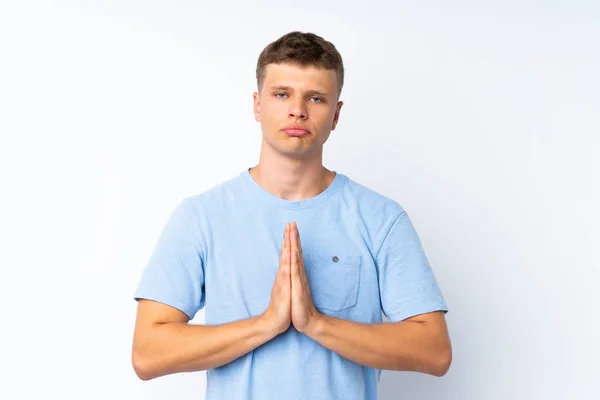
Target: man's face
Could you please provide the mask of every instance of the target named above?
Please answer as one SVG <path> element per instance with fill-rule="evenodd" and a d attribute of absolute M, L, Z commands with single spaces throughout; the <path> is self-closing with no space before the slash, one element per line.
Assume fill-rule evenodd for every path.
<path fill-rule="evenodd" d="M 307 159 L 321 155 L 323 145 L 327 140 L 331 131 L 335 129 L 338 120 L 342 102 L 337 101 L 337 79 L 335 71 L 311 67 L 304 67 L 292 64 L 270 64 L 266 67 L 264 80 L 260 93 L 254 93 L 254 112 L 256 121 L 260 122 L 263 134 L 263 141 L 277 152 L 298 159 Z"/>

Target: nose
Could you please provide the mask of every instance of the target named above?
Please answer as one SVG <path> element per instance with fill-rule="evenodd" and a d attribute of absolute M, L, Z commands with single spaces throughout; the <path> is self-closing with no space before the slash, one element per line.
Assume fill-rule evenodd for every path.
<path fill-rule="evenodd" d="M 307 110 L 305 105 L 303 101 L 301 100 L 297 100 L 295 101 L 290 103 L 289 116 L 295 118 L 306 119 L 307 117 Z"/>

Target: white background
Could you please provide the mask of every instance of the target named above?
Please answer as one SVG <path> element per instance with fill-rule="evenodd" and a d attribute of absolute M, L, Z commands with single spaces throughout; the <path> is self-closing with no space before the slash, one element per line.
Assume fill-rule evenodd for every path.
<path fill-rule="evenodd" d="M 203 191 L 257 163 L 261 131 L 252 114 L 255 63 L 264 46 L 290 30 L 312 31 L 335 43 L 344 58 L 347 73 L 340 123 L 325 148 L 325 165 L 400 202 L 412 217 L 450 308 L 448 319 L 455 360 L 443 379 L 417 373 L 382 372 L 381 399 L 505 400 L 510 399 L 600 399 L 600 355 L 598 317 L 600 166 L 600 7 L 593 1 L 497 2 L 436 1 L 422 2 L 275 1 L 204 4 L 199 1 L 83 1 L 3 2 L 0 6 L 0 108 L 1 240 L 0 265 L 2 398 L 125 399 L 203 399 L 205 372 L 174 375 L 147 382 L 138 381 L 129 362 L 136 303 L 131 296 L 165 220 L 181 198 Z"/>

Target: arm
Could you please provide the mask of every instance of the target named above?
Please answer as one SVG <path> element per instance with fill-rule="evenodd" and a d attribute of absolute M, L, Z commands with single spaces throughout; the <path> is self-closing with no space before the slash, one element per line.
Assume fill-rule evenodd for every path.
<path fill-rule="evenodd" d="M 216 368 L 232 361 L 262 345 L 289 328 L 291 321 L 290 251 L 289 230 L 286 224 L 278 271 L 273 286 L 269 305 L 262 315 L 221 325 L 190 325 L 188 315 L 181 310 L 156 301 L 139 299 L 132 351 L 132 364 L 138 377 L 145 380 L 179 372 L 189 372 Z"/>
<path fill-rule="evenodd" d="M 336 318 L 318 313 L 304 333 L 325 347 L 342 356 L 360 364 L 379 369 L 422 372 L 436 376 L 442 376 L 448 371 L 452 357 L 451 346 L 444 317 L 442 312 L 433 312 L 412 317 L 400 322 L 371 324 L 365 324 Z"/>
<path fill-rule="evenodd" d="M 292 306 L 292 322 L 298 331 L 303 332 L 314 340 L 330 350 L 357 363 L 379 369 L 400 370 L 407 370 L 441 376 L 447 372 L 452 358 L 451 347 L 444 316 L 445 306 L 444 301 L 433 301 L 439 311 L 419 313 L 404 310 L 400 313 L 390 313 L 400 322 L 371 324 L 367 324 L 344 320 L 321 314 L 314 305 L 308 280 L 304 266 L 301 244 L 296 224 L 292 230 L 291 250 Z M 404 293 L 404 298 L 400 296 L 400 303 L 412 304 L 424 293 L 431 294 L 418 303 L 424 304 L 439 297 L 438 293 L 422 290 L 421 282 L 426 282 L 430 290 L 435 282 L 428 264 L 421 259 L 409 272 L 400 271 L 404 279 L 398 279 L 398 284 L 383 292 L 383 305 L 387 316 L 391 307 L 399 302 L 391 294 Z M 381 279 L 388 283 L 393 282 L 394 274 L 388 273 Z M 401 318 L 402 313 L 412 313 L 413 318 Z M 389 262 L 385 261 L 385 265 L 397 265 L 399 261 Z M 417 286 L 405 283 L 418 282 Z M 414 245 L 415 241 L 411 240 L 408 245 Z M 398 267 L 394 272 L 398 275 Z M 395 259 L 400 261 L 402 256 Z M 391 253 L 386 250 L 386 255 Z"/>
<path fill-rule="evenodd" d="M 278 334 L 264 315 L 221 325 L 210 326 L 188 324 L 189 317 L 178 309 L 150 300 L 139 300 L 132 351 L 132 362 L 135 372 L 141 380 L 148 380 L 173 373 L 199 371 L 219 367 L 251 351 L 274 337 Z"/>

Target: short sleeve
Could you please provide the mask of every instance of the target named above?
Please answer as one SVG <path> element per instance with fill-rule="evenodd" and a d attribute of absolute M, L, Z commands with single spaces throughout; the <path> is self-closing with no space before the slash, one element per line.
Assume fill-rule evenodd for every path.
<path fill-rule="evenodd" d="M 191 320 L 204 305 L 204 275 L 202 254 L 193 224 L 194 220 L 187 204 L 188 199 L 184 199 L 172 212 L 156 243 L 148 263 L 143 271 L 136 291 L 134 295 L 134 300 L 145 299 L 157 301 L 176 308 L 183 311 Z"/>
<path fill-rule="evenodd" d="M 383 313 L 393 322 L 400 321 L 413 316 L 435 311 L 443 311 L 447 313 L 448 309 L 433 272 L 416 231 L 406 211 L 402 210 L 400 215 L 394 221 L 384 239 L 376 258 L 378 269 L 380 294 Z"/>

